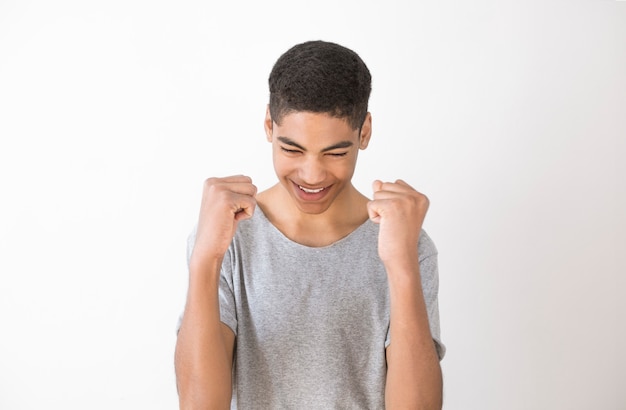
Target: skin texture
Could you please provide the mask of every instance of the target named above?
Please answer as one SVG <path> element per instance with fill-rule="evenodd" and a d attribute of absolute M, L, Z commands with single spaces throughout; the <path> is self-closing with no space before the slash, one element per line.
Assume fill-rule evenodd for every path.
<path fill-rule="evenodd" d="M 189 294 L 176 348 L 176 369 L 181 409 L 228 408 L 232 389 L 231 372 L 235 339 L 231 329 L 220 323 L 218 299 L 219 268 L 239 221 L 251 217 L 256 207 L 261 207 L 271 222 L 291 240 L 309 246 L 326 246 L 346 236 L 369 218 L 380 225 L 378 253 L 387 271 L 391 298 L 390 332 L 392 341 L 386 351 L 388 367 L 385 398 L 388 409 L 441 409 L 442 393 L 441 369 L 429 328 L 427 313 L 420 282 L 418 246 L 419 234 L 430 202 L 425 196 L 400 179 L 394 182 L 374 181 L 371 200 L 356 190 L 351 181 L 356 165 L 359 150 L 367 148 L 371 134 L 371 116 L 369 112 L 361 129 L 353 129 L 345 119 L 331 117 L 325 113 L 293 112 L 283 117 L 279 125 L 273 121 L 268 110 L 264 124 L 267 139 L 272 145 L 273 161 L 278 183 L 267 190 L 258 194 L 250 178 L 242 176 L 209 179 L 205 182 L 196 239 L 190 262 Z"/>

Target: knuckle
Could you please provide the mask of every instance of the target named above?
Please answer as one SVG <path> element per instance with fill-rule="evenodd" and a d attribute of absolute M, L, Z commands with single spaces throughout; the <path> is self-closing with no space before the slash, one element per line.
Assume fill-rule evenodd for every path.
<path fill-rule="evenodd" d="M 221 193 L 220 192 L 224 191 L 223 187 L 218 178 L 209 178 L 211 179 L 206 181 L 204 189 L 205 193 L 211 196 L 219 195 Z"/>

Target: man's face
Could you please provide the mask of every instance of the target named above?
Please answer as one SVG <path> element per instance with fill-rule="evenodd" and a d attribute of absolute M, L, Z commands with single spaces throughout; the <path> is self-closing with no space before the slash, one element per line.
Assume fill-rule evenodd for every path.
<path fill-rule="evenodd" d="M 335 118 L 325 113 L 295 112 L 284 116 L 280 126 L 272 121 L 268 110 L 265 121 L 265 128 L 268 140 L 272 143 L 274 168 L 280 183 L 290 196 L 299 210 L 309 214 L 319 214 L 329 209 L 331 205 L 347 198 L 355 167 L 359 149 L 366 149 L 371 132 L 371 118 L 369 114 L 360 132 L 352 128 L 345 119 Z"/>

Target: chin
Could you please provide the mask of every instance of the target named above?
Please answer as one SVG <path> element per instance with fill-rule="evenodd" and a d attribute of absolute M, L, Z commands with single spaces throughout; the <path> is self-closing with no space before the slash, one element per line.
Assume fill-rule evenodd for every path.
<path fill-rule="evenodd" d="M 324 213 L 330 206 L 330 204 L 304 204 L 297 201 L 296 200 L 295 204 L 298 209 L 303 213 L 311 215 L 318 215 Z"/>

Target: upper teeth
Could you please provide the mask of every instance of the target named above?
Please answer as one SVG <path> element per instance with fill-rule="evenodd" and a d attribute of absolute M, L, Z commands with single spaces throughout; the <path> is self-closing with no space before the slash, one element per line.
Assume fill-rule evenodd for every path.
<path fill-rule="evenodd" d="M 299 187 L 300 189 L 307 193 L 317 193 L 321 192 L 324 188 L 324 187 L 316 189 L 308 189 L 304 187 L 300 186 Z"/>

